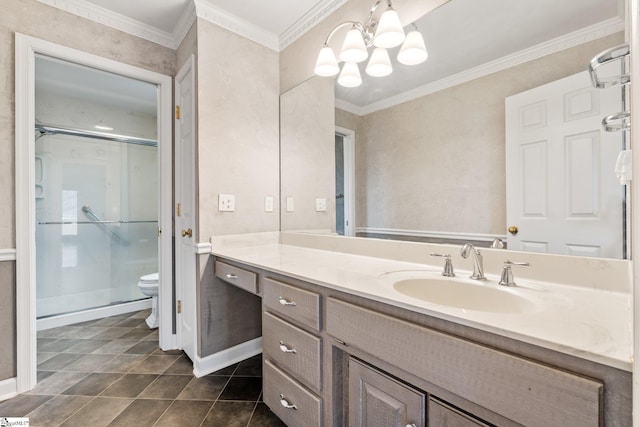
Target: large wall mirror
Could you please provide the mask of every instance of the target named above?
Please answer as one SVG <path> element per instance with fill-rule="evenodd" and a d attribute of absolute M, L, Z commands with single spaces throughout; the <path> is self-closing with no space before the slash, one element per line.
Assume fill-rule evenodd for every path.
<path fill-rule="evenodd" d="M 430 58 L 425 63 L 409 67 L 394 62 L 394 73 L 379 79 L 367 76 L 362 63 L 363 84 L 356 88 L 342 88 L 330 78 L 315 77 L 282 95 L 282 120 L 289 128 L 281 135 L 282 230 L 320 229 L 359 236 L 448 243 L 472 242 L 488 246 L 496 237 L 504 241 L 509 249 L 560 254 L 614 258 L 627 257 L 626 220 L 628 197 L 614 170 L 618 156 L 627 143 L 625 131 L 605 132 L 601 126 L 602 117 L 628 109 L 624 102 L 624 87 L 618 86 L 603 90 L 592 88 L 587 70 L 590 59 L 607 49 L 626 42 L 624 0 L 584 0 L 517 2 L 506 0 L 452 0 L 415 22 L 425 39 Z M 297 124 L 314 122 L 313 138 L 322 134 L 324 139 L 315 141 L 307 157 L 290 135 L 295 134 L 299 142 L 306 134 Z M 312 198 L 305 203 L 306 212 L 285 209 L 288 187 Z M 316 116 L 321 102 L 335 109 L 335 116 L 322 121 Z M 335 187 L 350 172 L 354 179 L 352 186 Z M 327 198 L 327 211 L 315 210 L 317 199 Z M 611 65 L 607 73 L 621 73 L 623 61 Z M 328 80 L 335 96 L 328 99 L 324 91 Z M 310 178 L 304 179 L 292 170 L 294 164 Z M 354 156 L 350 156 L 344 144 L 353 147 Z M 346 224 L 350 212 L 355 212 L 351 224 Z M 401 4 L 393 5 L 402 14 Z"/>

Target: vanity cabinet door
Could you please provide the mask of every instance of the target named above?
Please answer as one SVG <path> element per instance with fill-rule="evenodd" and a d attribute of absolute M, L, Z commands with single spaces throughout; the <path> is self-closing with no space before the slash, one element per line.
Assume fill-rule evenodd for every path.
<path fill-rule="evenodd" d="M 401 427 L 410 426 L 421 427 L 425 426 L 425 394 L 406 385 L 362 363 L 356 359 L 350 357 L 349 362 L 348 406 L 350 427 Z M 432 425 L 441 426 L 437 423 Z"/>
<path fill-rule="evenodd" d="M 443 402 L 435 399 L 429 399 L 428 406 L 428 413 L 429 425 L 441 427 L 490 427 L 491 425 L 471 417 L 464 413 L 459 411 Z"/>

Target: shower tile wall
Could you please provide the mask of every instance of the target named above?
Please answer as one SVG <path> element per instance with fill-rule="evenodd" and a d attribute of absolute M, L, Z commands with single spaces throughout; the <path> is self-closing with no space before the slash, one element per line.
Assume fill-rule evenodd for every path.
<path fill-rule="evenodd" d="M 90 220 L 81 208 L 88 205 L 102 220 L 157 221 L 157 194 L 158 190 L 157 148 L 74 136 L 36 134 L 36 222 L 69 222 L 69 224 L 45 224 L 36 226 L 37 288 L 37 317 L 74 311 L 144 298 L 135 285 L 139 276 L 157 271 L 157 223 L 108 224 L 121 236 L 120 241 L 96 224 L 75 224 L 75 222 Z M 156 116 L 73 98 L 56 93 L 45 92 L 36 88 L 36 122 L 55 126 L 94 130 L 94 126 L 101 123 L 114 128 L 113 133 L 152 139 L 156 139 Z"/>

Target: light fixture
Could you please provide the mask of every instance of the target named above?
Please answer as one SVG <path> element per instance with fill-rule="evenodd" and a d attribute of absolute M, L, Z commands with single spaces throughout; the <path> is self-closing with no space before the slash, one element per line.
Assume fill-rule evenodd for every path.
<path fill-rule="evenodd" d="M 413 25 L 415 29 L 408 34 L 398 54 L 397 58 L 399 62 L 405 65 L 416 65 L 422 63 L 428 58 L 428 54 L 422 34 L 418 30 L 414 22 Z"/>
<path fill-rule="evenodd" d="M 334 27 L 325 40 L 324 44 L 319 53 L 314 71 L 317 76 L 335 76 L 339 74 L 338 83 L 346 87 L 357 87 L 363 82 L 357 64 L 365 60 L 369 57 L 367 48 L 376 46 L 365 69 L 368 75 L 376 77 L 388 76 L 393 70 L 387 49 L 402 45 L 398 57 L 399 62 L 406 65 L 416 65 L 427 59 L 427 53 L 422 36 L 414 25 L 415 29 L 406 36 L 397 12 L 393 9 L 391 0 L 378 0 L 372 5 L 366 24 L 354 21 L 344 22 Z M 339 57 L 344 64 L 341 70 L 333 50 L 329 45 L 329 41 L 338 30 L 348 26 L 350 28 L 343 42 Z M 375 21 L 375 12 L 383 1 L 387 3 L 387 9 L 380 17 L 379 21 Z"/>
<path fill-rule="evenodd" d="M 376 77 L 381 77 L 386 76 L 392 73 L 392 67 L 391 63 L 390 58 L 386 49 L 382 48 L 376 48 L 373 52 L 370 60 L 366 68 L 366 73 L 371 76 Z"/>
<path fill-rule="evenodd" d="M 338 78 L 338 82 L 341 86 L 350 88 L 360 86 L 362 82 L 362 79 L 359 70 L 358 65 L 355 63 L 346 62 L 343 67 Z"/>

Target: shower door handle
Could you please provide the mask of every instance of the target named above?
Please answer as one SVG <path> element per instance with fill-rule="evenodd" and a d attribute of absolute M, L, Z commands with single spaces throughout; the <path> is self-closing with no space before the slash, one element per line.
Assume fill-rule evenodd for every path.
<path fill-rule="evenodd" d="M 192 236 L 192 230 L 193 229 L 189 228 L 185 230 L 183 228 L 182 233 L 182 237 L 186 237 L 191 238 Z"/>

